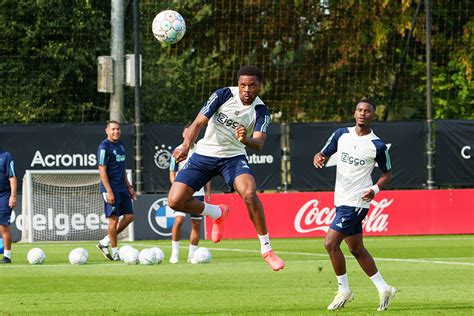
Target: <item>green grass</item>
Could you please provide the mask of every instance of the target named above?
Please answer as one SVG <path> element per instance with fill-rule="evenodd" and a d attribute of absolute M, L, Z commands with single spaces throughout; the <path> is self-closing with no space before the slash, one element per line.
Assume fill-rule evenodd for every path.
<path fill-rule="evenodd" d="M 209 314 L 276 315 L 359 315 L 375 314 L 378 303 L 378 296 L 375 288 L 350 255 L 346 255 L 349 280 L 356 299 L 339 312 L 329 312 L 325 309 L 337 290 L 335 277 L 320 238 L 308 239 L 272 239 L 272 246 L 286 262 L 285 270 L 274 273 L 260 258 L 258 240 L 224 240 L 218 245 L 203 240 L 200 245 L 210 248 L 214 258 L 210 264 L 193 265 L 185 263 L 187 252 L 187 243 L 182 241 L 181 262 L 175 265 L 169 264 L 170 241 L 143 241 L 132 243 L 138 250 L 156 245 L 164 250 L 166 258 L 162 264 L 151 266 L 129 266 L 119 262 L 106 261 L 94 246 L 95 242 L 13 244 L 13 264 L 0 267 L 0 315 L 112 315 L 116 314 L 143 315 Z M 474 315 L 474 236 L 412 236 L 408 237 L 391 237 L 365 238 L 366 246 L 375 258 L 380 271 L 388 282 L 398 288 L 399 292 L 386 314 L 407 315 Z M 89 262 L 83 266 L 72 266 L 67 261 L 69 251 L 77 247 L 85 247 L 89 253 Z M 44 265 L 32 266 L 26 262 L 26 252 L 33 247 L 41 247 L 47 255 Z"/>

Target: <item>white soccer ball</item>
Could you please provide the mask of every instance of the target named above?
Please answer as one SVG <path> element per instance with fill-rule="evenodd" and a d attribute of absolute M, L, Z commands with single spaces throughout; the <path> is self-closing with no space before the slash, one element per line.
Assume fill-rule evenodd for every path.
<path fill-rule="evenodd" d="M 186 26 L 185 22 L 183 18 L 178 12 L 171 10 L 164 10 L 157 14 L 154 19 L 152 23 L 152 28 L 153 34 L 160 42 L 164 42 L 168 44 L 173 44 L 181 40 L 184 35 L 186 31 Z"/>
<path fill-rule="evenodd" d="M 69 254 L 69 262 L 73 265 L 82 265 L 87 263 L 88 259 L 88 252 L 83 248 L 74 248 Z"/>
<path fill-rule="evenodd" d="M 38 248 L 33 248 L 29 250 L 27 254 L 27 259 L 30 264 L 34 265 L 38 264 L 42 264 L 45 260 L 46 257 L 45 254 L 42 249 Z"/>
<path fill-rule="evenodd" d="M 121 247 L 120 246 L 119 252 L 119 256 L 121 259 L 122 261 L 125 258 L 126 254 L 130 249 L 135 249 L 131 246 L 129 245 L 125 245 Z"/>
<path fill-rule="evenodd" d="M 156 261 L 157 264 L 161 263 L 164 259 L 164 253 L 160 248 L 156 247 L 152 247 L 151 250 L 155 253 Z"/>
<path fill-rule="evenodd" d="M 131 265 L 138 264 L 139 260 L 139 252 L 137 249 L 133 248 L 131 249 L 130 249 L 126 252 L 124 257 L 123 260 L 125 263 Z"/>
<path fill-rule="evenodd" d="M 156 263 L 157 262 L 155 252 L 151 249 L 147 248 L 142 250 L 141 250 L 139 254 L 139 260 L 140 264 L 147 265 L 152 265 Z"/>
<path fill-rule="evenodd" d="M 208 263 L 210 262 L 212 258 L 211 253 L 209 249 L 204 247 L 199 247 L 194 253 L 194 261 L 197 263 Z"/>

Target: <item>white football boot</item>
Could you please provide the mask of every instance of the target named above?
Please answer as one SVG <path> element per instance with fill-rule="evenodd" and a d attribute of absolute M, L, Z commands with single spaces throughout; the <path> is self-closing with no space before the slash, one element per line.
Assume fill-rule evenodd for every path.
<path fill-rule="evenodd" d="M 335 297 L 333 301 L 328 305 L 327 309 L 330 310 L 337 310 L 343 308 L 347 302 L 349 302 L 353 300 L 354 296 L 352 292 L 338 292 Z"/>
<path fill-rule="evenodd" d="M 383 311 L 387 310 L 390 304 L 392 299 L 394 298 L 397 291 L 395 287 L 390 286 L 387 290 L 383 292 L 379 292 L 380 302 L 379 306 L 377 310 L 378 311 Z"/>

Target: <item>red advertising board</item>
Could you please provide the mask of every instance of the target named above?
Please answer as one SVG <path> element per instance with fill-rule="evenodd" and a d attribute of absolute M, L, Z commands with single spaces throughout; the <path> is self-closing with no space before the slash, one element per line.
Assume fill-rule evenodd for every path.
<path fill-rule="evenodd" d="M 403 235 L 454 234 L 474 234 L 474 189 L 461 189 L 459 190 L 407 190 L 381 191 L 372 202 L 368 214 L 363 223 L 364 235 L 372 236 Z M 333 205 L 333 192 L 307 192 L 303 193 L 264 193 L 259 195 L 265 210 L 268 229 L 271 237 L 275 238 L 296 237 L 320 237 L 325 235 L 335 215 L 335 209 Z M 217 194 L 212 196 L 212 204 L 226 204 L 230 206 L 230 212 L 225 224 L 224 238 L 256 238 L 256 233 L 245 206 L 241 198 L 236 194 Z M 206 236 L 210 236 L 211 221 L 208 217 L 206 228 Z"/>

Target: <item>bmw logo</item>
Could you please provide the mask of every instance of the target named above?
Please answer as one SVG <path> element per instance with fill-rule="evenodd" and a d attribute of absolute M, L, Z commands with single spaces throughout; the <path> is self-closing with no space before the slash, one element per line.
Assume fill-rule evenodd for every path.
<path fill-rule="evenodd" d="M 174 213 L 172 209 L 168 205 L 167 198 L 162 198 L 155 201 L 151 206 L 148 212 L 148 220 L 149 224 L 153 231 L 162 236 L 172 236 L 172 228 L 174 221 Z"/>

